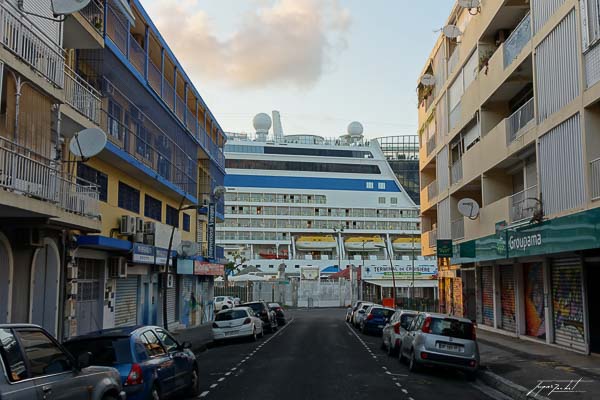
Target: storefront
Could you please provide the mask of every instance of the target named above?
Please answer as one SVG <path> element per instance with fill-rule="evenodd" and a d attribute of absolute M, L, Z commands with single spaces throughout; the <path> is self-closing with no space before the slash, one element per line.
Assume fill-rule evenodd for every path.
<path fill-rule="evenodd" d="M 516 313 L 515 277 L 514 273 L 515 269 L 513 265 L 500 265 L 499 267 L 501 314 L 501 328 L 512 333 L 516 333 L 517 328 Z"/>

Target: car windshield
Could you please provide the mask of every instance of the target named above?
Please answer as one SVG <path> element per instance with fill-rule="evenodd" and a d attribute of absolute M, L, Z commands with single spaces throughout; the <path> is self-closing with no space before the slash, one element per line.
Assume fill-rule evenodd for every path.
<path fill-rule="evenodd" d="M 363 305 L 362 308 L 364 310 L 366 310 L 370 307 L 372 306 L 370 305 Z"/>
<path fill-rule="evenodd" d="M 400 319 L 400 324 L 402 328 L 407 329 L 409 329 L 408 328 L 416 316 L 415 314 L 403 314 Z"/>
<path fill-rule="evenodd" d="M 244 318 L 248 316 L 246 311 L 244 310 L 227 310 L 229 311 L 217 313 L 214 320 L 219 321 L 227 321 L 231 320 Z"/>
<path fill-rule="evenodd" d="M 106 338 L 99 337 L 99 338 L 82 339 L 64 343 L 68 351 L 76 357 L 86 352 L 92 353 L 91 364 L 101 366 L 112 366 L 120 364 L 125 364 L 132 363 L 130 341 L 130 337 Z"/>
<path fill-rule="evenodd" d="M 263 305 L 260 303 L 252 303 L 250 304 L 245 304 L 244 306 L 252 308 L 252 309 L 255 313 L 257 312 L 261 312 L 263 309 Z"/>
<path fill-rule="evenodd" d="M 395 311 L 390 309 L 378 308 L 373 308 L 370 313 L 371 314 L 376 317 L 380 317 L 389 318 L 393 315 Z"/>
<path fill-rule="evenodd" d="M 468 322 L 463 322 L 455 319 L 449 318 L 432 318 L 430 325 L 431 333 L 433 334 L 445 336 L 462 339 L 472 339 L 472 335 L 474 327 L 472 323 Z"/>

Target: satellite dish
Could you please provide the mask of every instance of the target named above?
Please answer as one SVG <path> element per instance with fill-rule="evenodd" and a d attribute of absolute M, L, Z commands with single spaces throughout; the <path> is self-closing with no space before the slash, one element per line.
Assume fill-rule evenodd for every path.
<path fill-rule="evenodd" d="M 220 199 L 225 194 L 226 190 L 227 189 L 223 186 L 216 186 L 213 190 L 213 195 L 215 199 Z"/>
<path fill-rule="evenodd" d="M 52 0 L 52 9 L 55 16 L 62 15 L 68 15 L 72 14 L 81 10 L 89 4 L 91 0 Z"/>
<path fill-rule="evenodd" d="M 480 0 L 458 0 L 458 4 L 463 8 L 470 9 L 474 8 L 478 8 L 480 5 Z"/>
<path fill-rule="evenodd" d="M 422 85 L 427 86 L 434 86 L 436 82 L 436 80 L 434 76 L 430 74 L 425 74 L 421 77 L 420 81 Z"/>
<path fill-rule="evenodd" d="M 462 33 L 460 29 L 455 25 L 446 25 L 442 30 L 443 34 L 447 37 L 451 39 L 455 39 L 460 36 L 462 35 Z"/>
<path fill-rule="evenodd" d="M 88 128 L 76 133 L 70 140 L 69 148 L 72 154 L 85 160 L 90 158 L 100 153 L 106 145 L 107 139 L 105 132 L 98 128 Z"/>
<path fill-rule="evenodd" d="M 469 218 L 470 219 L 476 219 L 479 214 L 480 207 L 476 201 L 472 199 L 468 198 L 463 198 L 458 203 L 458 210 L 460 214 Z"/>

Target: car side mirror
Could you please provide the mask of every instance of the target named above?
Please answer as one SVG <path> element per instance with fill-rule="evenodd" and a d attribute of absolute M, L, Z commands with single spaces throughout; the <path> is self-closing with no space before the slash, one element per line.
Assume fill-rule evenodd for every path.
<path fill-rule="evenodd" d="M 92 356 L 92 352 L 86 352 L 79 354 L 77 358 L 77 367 L 78 369 L 82 369 L 87 367 L 91 365 Z"/>
<path fill-rule="evenodd" d="M 184 349 L 191 349 L 192 347 L 192 343 L 188 341 L 184 341 L 181 345 L 181 348 Z"/>

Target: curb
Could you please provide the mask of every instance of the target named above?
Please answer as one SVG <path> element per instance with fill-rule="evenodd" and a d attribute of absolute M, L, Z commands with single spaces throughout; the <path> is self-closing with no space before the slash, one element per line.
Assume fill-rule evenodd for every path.
<path fill-rule="evenodd" d="M 551 400 L 546 397 L 538 394 L 536 395 L 533 394 L 528 396 L 530 390 L 488 370 L 483 367 L 479 372 L 478 379 L 488 386 L 493 388 L 513 399 L 522 400 L 530 399 Z"/>

